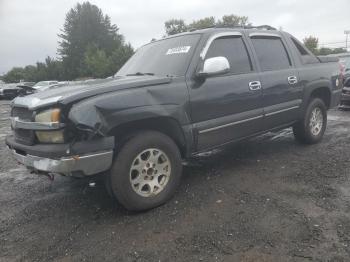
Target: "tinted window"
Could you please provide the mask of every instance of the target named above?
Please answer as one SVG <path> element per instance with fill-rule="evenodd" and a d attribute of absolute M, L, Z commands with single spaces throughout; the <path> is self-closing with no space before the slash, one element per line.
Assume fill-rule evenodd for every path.
<path fill-rule="evenodd" d="M 309 55 L 309 54 L 304 47 L 300 44 L 293 38 L 292 39 L 291 37 L 292 41 L 299 52 L 300 55 Z"/>
<path fill-rule="evenodd" d="M 252 71 L 252 68 L 249 56 L 245 45 L 241 37 L 225 37 L 219 38 L 214 40 L 211 45 L 207 53 L 206 58 L 210 58 L 220 56 L 226 57 L 228 59 L 230 66 L 230 71 L 233 73 L 246 73 Z"/>
<path fill-rule="evenodd" d="M 137 50 L 137 51 L 117 73 L 117 76 L 133 75 L 139 73 L 151 73 L 155 75 L 164 76 L 168 75 L 177 76 L 181 76 L 185 75 L 188 66 L 193 53 L 200 38 L 200 34 L 191 34 L 187 35 L 179 36 L 153 42 L 146 45 Z"/>
<path fill-rule="evenodd" d="M 318 59 L 307 50 L 306 49 L 300 42 L 293 38 L 291 38 L 292 41 L 295 47 L 298 51 L 302 59 L 302 63 L 306 64 L 315 63 L 319 63 Z"/>
<path fill-rule="evenodd" d="M 262 71 L 266 71 L 283 69 L 290 68 L 291 64 L 289 57 L 285 48 L 280 38 L 252 38 L 252 42 L 254 46 Z"/>

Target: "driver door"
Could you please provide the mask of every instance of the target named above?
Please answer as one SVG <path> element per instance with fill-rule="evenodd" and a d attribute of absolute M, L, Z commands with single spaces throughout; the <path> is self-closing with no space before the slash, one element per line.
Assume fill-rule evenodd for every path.
<path fill-rule="evenodd" d="M 204 59 L 215 57 L 226 57 L 230 65 L 230 72 L 221 75 L 209 76 L 203 79 L 193 80 L 190 86 L 190 99 L 192 119 L 197 137 L 197 151 L 201 151 L 227 143 L 262 131 L 263 125 L 263 114 L 262 91 L 259 76 L 254 67 L 246 44 L 242 35 L 238 32 L 235 34 L 229 33 L 226 35 L 219 33 L 216 38 L 215 35 L 208 40 L 207 47 L 202 50 L 207 52 L 203 55 Z"/>

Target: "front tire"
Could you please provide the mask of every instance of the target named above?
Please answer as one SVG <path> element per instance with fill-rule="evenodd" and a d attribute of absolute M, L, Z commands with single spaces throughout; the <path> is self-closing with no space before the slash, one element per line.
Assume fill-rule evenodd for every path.
<path fill-rule="evenodd" d="M 303 119 L 301 120 L 293 126 L 293 132 L 296 140 L 302 143 L 307 144 L 314 144 L 319 142 L 322 140 L 327 124 L 327 109 L 323 100 L 317 98 L 313 98 L 307 107 Z"/>
<path fill-rule="evenodd" d="M 153 208 L 163 204 L 169 200 L 174 194 L 180 182 L 182 171 L 181 155 L 177 146 L 169 137 L 159 132 L 153 131 L 147 131 L 139 133 L 132 137 L 123 145 L 114 161 L 110 174 L 109 180 L 112 192 L 117 199 L 126 209 L 134 211 L 140 211 Z"/>

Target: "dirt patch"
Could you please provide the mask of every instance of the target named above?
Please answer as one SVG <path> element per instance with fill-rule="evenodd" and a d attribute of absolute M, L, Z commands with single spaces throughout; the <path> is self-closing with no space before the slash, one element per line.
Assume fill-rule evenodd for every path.
<path fill-rule="evenodd" d="M 58 177 L 52 183 L 45 177 L 32 174 L 15 162 L 7 152 L 4 143 L 5 135 L 9 133 L 9 102 L 0 101 L 0 261 L 143 261 L 348 261 L 350 249 L 350 146 L 350 112 L 329 111 L 329 125 L 323 142 L 313 146 L 303 146 L 295 142 L 290 129 L 264 135 L 226 149 L 204 154 L 185 167 L 183 180 L 178 192 L 170 202 L 163 206 L 145 213 L 129 213 L 108 197 L 102 183 L 97 182 L 96 187 L 88 187 L 88 181 Z"/>

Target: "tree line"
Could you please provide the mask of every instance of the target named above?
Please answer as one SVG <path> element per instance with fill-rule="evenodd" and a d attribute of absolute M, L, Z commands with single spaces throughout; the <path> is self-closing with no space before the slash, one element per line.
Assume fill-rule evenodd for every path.
<path fill-rule="evenodd" d="M 304 44 L 313 54 L 318 55 L 324 55 L 335 54 L 344 53 L 348 51 L 344 48 L 333 48 L 319 47 L 319 40 L 318 38 L 313 36 L 310 36 L 303 39 Z"/>
<path fill-rule="evenodd" d="M 224 15 L 221 19 L 217 19 L 213 16 L 200 19 L 187 24 L 185 22 L 183 19 L 171 19 L 165 22 L 165 30 L 167 35 L 171 35 L 185 32 L 193 30 L 197 30 L 206 28 L 215 27 L 223 27 L 246 26 L 252 26 L 247 16 L 240 16 L 232 14 L 230 15 Z"/>
<path fill-rule="evenodd" d="M 134 53 L 134 49 L 130 44 L 125 42 L 124 36 L 119 33 L 119 29 L 116 25 L 111 23 L 111 19 L 108 15 L 104 15 L 101 9 L 89 2 L 84 2 L 75 5 L 66 15 L 63 27 L 58 35 L 59 39 L 57 51 L 58 58 L 47 57 L 44 62 L 38 62 L 34 65 L 30 65 L 23 67 L 15 67 L 0 78 L 6 82 L 18 82 L 21 80 L 35 82 L 46 80 L 72 80 L 90 78 L 104 78 L 115 74 L 121 67 Z M 165 36 L 171 35 L 196 29 L 206 28 L 216 26 L 239 26 L 250 25 L 248 17 L 242 16 L 232 15 L 224 15 L 220 20 L 213 17 L 208 17 L 194 21 L 187 25 L 183 19 L 171 19 L 165 22 Z"/>
<path fill-rule="evenodd" d="M 134 51 L 133 47 L 125 41 L 124 36 L 119 33 L 119 28 L 114 24 L 112 24 L 110 17 L 103 14 L 102 10 L 89 2 L 77 3 L 66 15 L 63 27 L 58 35 L 59 39 L 57 51 L 58 58 L 47 57 L 44 62 L 38 62 L 34 65 L 30 65 L 23 67 L 15 67 L 0 78 L 6 82 L 18 82 L 21 80 L 35 82 L 46 80 L 72 80 L 88 78 L 104 78 L 115 74 L 128 59 L 133 55 Z M 183 19 L 170 19 L 164 23 L 165 36 L 171 35 L 188 31 L 212 27 L 221 27 L 250 26 L 251 24 L 247 16 L 241 16 L 230 14 L 217 19 L 213 16 L 195 20 L 190 23 L 186 23 Z M 311 36 L 304 39 L 305 44 L 315 55 L 324 55 L 332 53 L 337 53 L 347 51 L 343 49 L 318 48 L 318 38 Z"/>
<path fill-rule="evenodd" d="M 110 76 L 116 73 L 119 69 L 129 58 L 135 52 L 130 44 L 125 42 L 124 37 L 118 32 L 119 28 L 114 24 L 112 24 L 109 16 L 103 14 L 102 10 L 89 2 L 85 2 L 81 4 L 79 3 L 67 13 L 63 27 L 59 34 L 59 40 L 57 52 L 59 56 L 56 58 L 47 57 L 44 62 L 38 62 L 34 65 L 30 65 L 23 67 L 15 67 L 5 74 L 2 78 L 5 82 L 17 82 L 21 80 L 35 82 L 45 80 L 72 80 L 82 78 L 102 78 Z"/>

